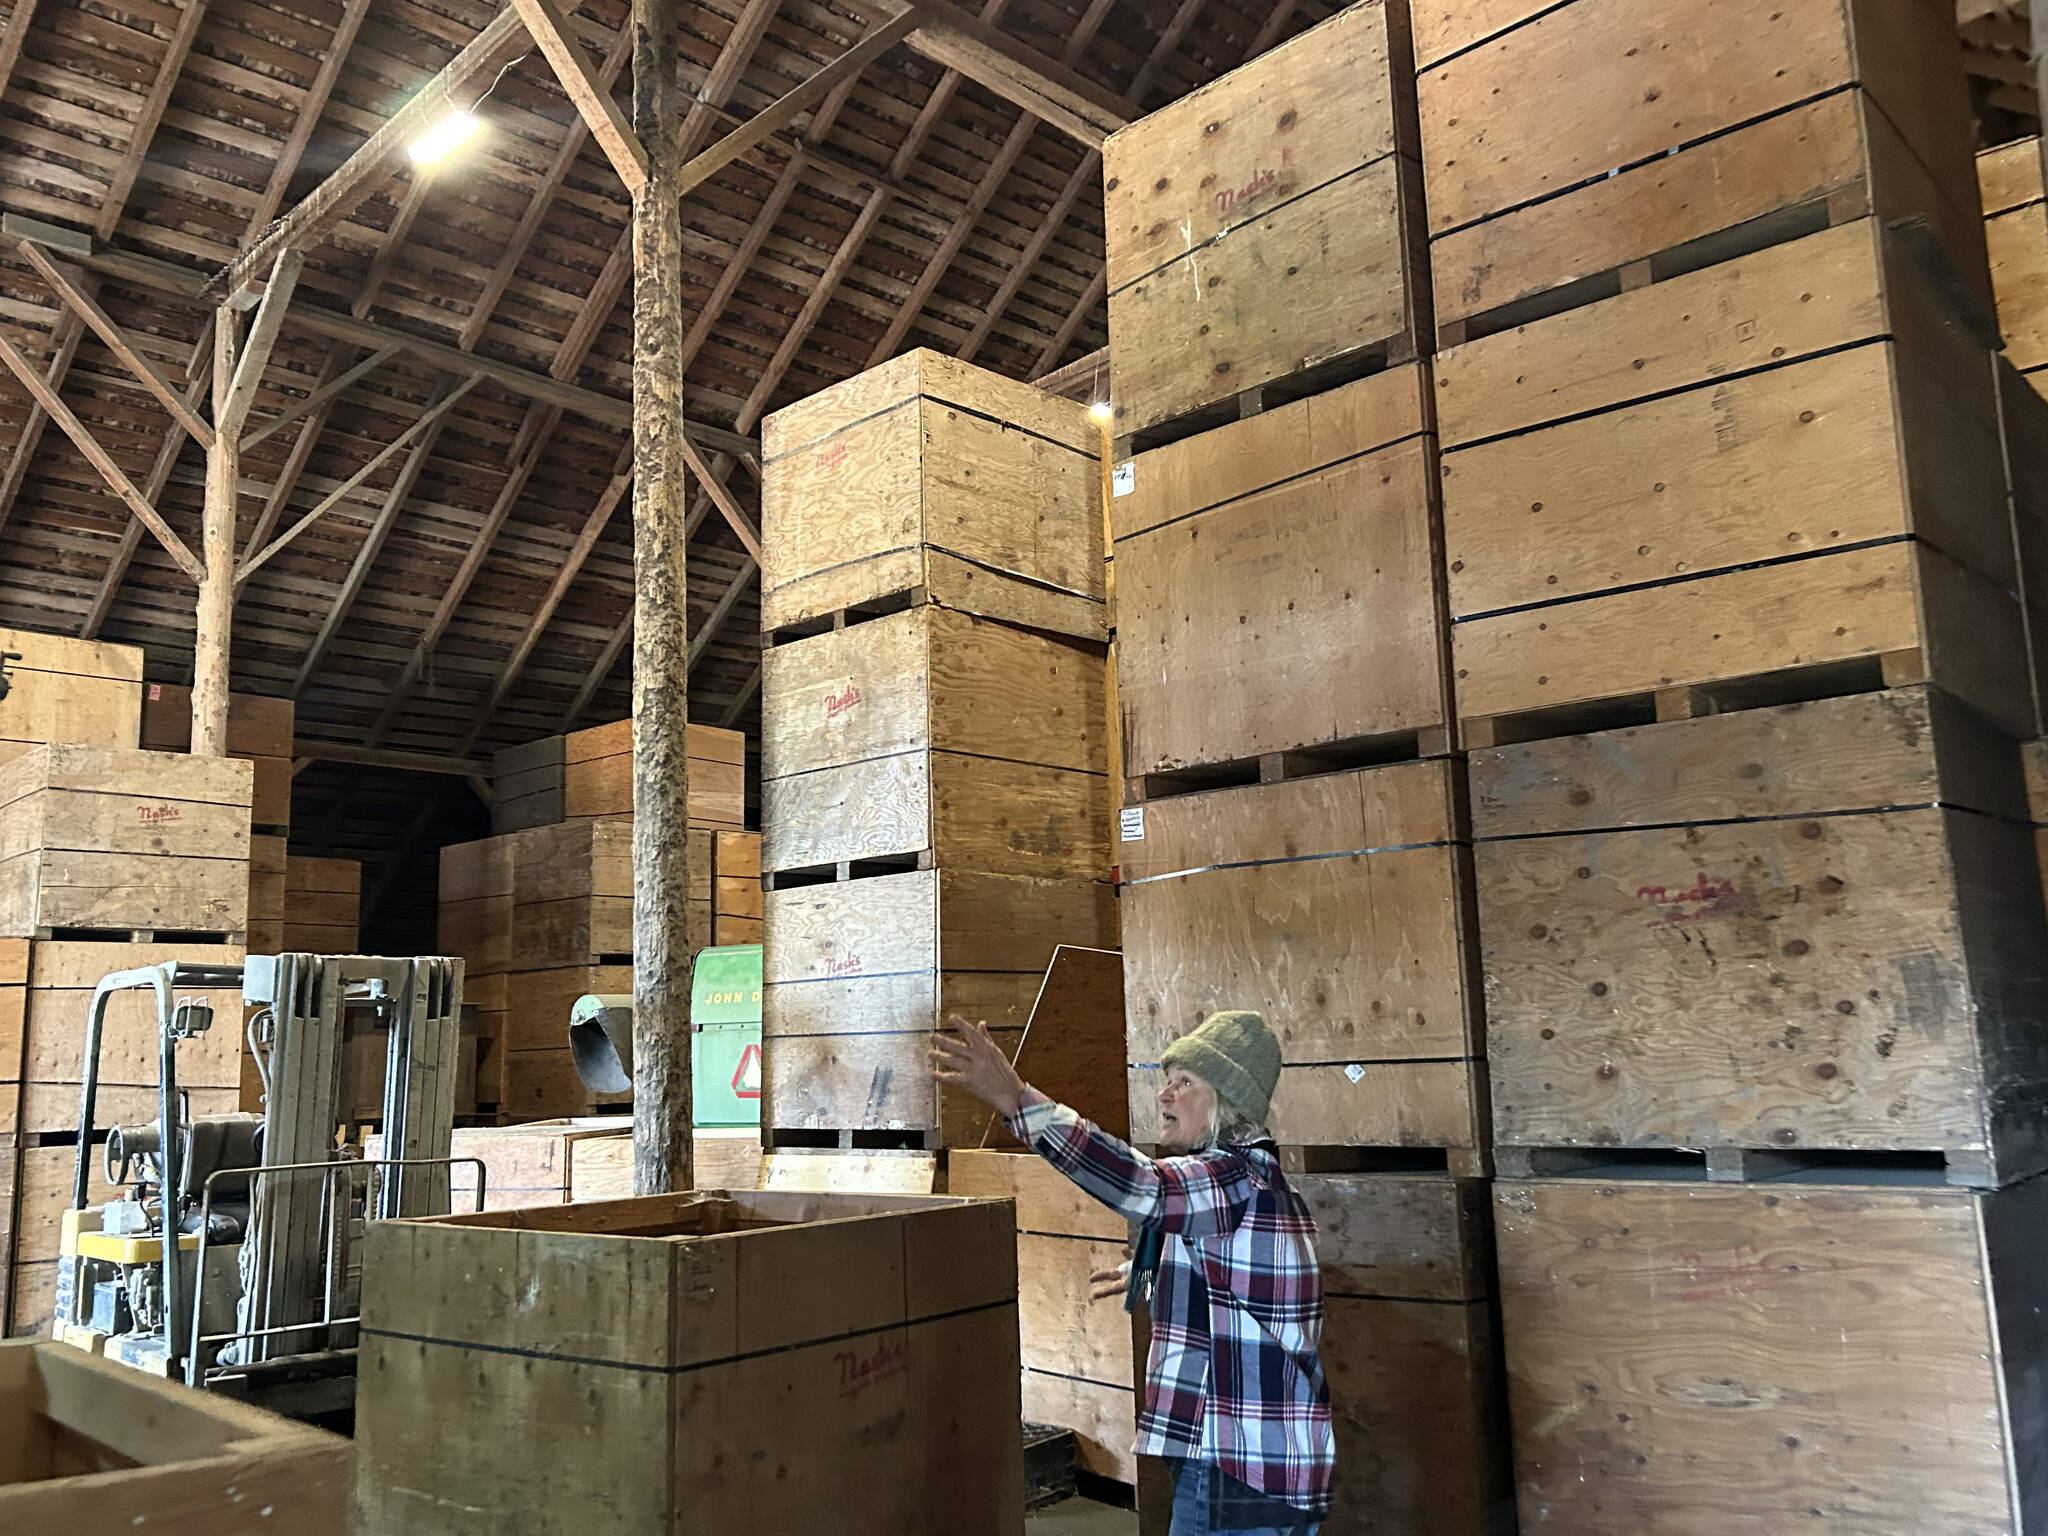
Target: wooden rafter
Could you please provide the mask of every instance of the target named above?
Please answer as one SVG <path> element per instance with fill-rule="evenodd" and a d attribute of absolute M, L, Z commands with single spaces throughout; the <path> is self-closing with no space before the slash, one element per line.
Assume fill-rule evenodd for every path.
<path fill-rule="evenodd" d="M 614 474 L 573 541 L 539 607 L 532 615 L 471 724 L 459 750 L 465 753 L 470 751 L 510 691 L 555 612 L 582 569 L 596 543 L 632 483 L 629 453 L 624 467 Z"/>
<path fill-rule="evenodd" d="M 532 38 L 547 59 L 563 89 L 632 196 L 638 196 L 647 183 L 648 156 L 605 81 L 567 30 L 565 19 L 550 0 L 510 0 Z"/>
<path fill-rule="evenodd" d="M 4 527 L 26 481 L 27 473 L 50 419 L 39 403 L 32 400 L 29 413 L 0 481 L 0 527 Z M 60 389 L 85 334 L 85 324 L 73 314 L 66 312 L 60 316 L 53 338 L 53 354 L 44 379 L 53 390 Z"/>
<path fill-rule="evenodd" d="M 409 144 L 445 114 L 460 109 L 454 96 L 480 75 L 507 65 L 526 45 L 527 36 L 518 12 L 509 6 L 492 17 L 479 34 L 392 116 L 338 169 L 243 251 L 215 282 L 225 296 L 233 294 L 264 275 L 284 251 L 304 245 L 332 229 L 390 177 Z"/>
<path fill-rule="evenodd" d="M 113 173 L 108 193 L 94 226 L 95 237 L 104 240 L 112 237 L 142 169 L 148 151 L 183 69 L 207 8 L 207 0 L 186 0 L 148 93 L 137 116 L 127 151 Z"/>
<path fill-rule="evenodd" d="M 363 378 L 397 356 L 402 349 L 394 346 L 380 349 L 361 361 L 320 382 L 300 400 L 244 435 L 240 445 L 244 453 L 282 429 L 327 405 Z"/>
<path fill-rule="evenodd" d="M 919 0 L 919 23 L 906 39 L 915 50 L 962 74 L 1091 148 L 1138 116 L 1130 102 L 990 24 L 942 0 Z M 851 0 L 851 8 L 877 21 L 899 20 L 908 10 L 904 0 Z"/>
<path fill-rule="evenodd" d="M 1042 350 L 1027 378 L 1035 382 L 1054 369 L 1072 341 L 1080 326 L 1097 305 L 1101 303 L 1106 293 L 1106 265 L 1098 270 L 1095 277 L 1073 305 L 1058 331 Z"/>
<path fill-rule="evenodd" d="M 274 220 L 339 77 L 370 6 L 370 0 L 347 0 L 341 17 L 321 59 L 321 63 L 301 105 L 291 131 L 275 163 L 260 200 L 245 229 L 241 244 L 246 248 L 254 242 Z"/>
<path fill-rule="evenodd" d="M 610 675 L 632 634 L 633 615 L 630 602 L 625 615 L 615 627 L 596 660 L 588 671 L 559 727 L 559 732 L 565 734 L 576 729 L 597 690 Z"/>
<path fill-rule="evenodd" d="M 760 689 L 762 677 L 762 666 L 758 662 L 720 718 L 719 725 L 729 728 L 735 725 Z"/>
<path fill-rule="evenodd" d="M 473 350 L 538 232 L 546 213 L 579 156 L 590 132 L 587 124 L 580 115 L 569 124 L 562 143 L 522 215 L 521 219 L 464 325 L 458 343 L 463 351 Z M 621 29 L 599 71 L 599 80 L 607 91 L 614 85 L 631 53 L 630 29 Z"/>
<path fill-rule="evenodd" d="M 434 179 L 431 168 L 416 165 L 389 229 L 385 233 L 373 257 L 371 265 L 350 307 L 350 312 L 359 319 L 368 317 L 433 187 Z"/>
<path fill-rule="evenodd" d="M 26 36 L 36 14 L 38 0 L 17 0 L 7 20 L 4 32 L 0 32 L 0 96 L 4 94 L 20 57 Z"/>
<path fill-rule="evenodd" d="M 898 14 L 870 28 L 856 44 L 683 165 L 677 177 L 679 195 L 685 195 L 739 157 L 791 124 L 845 80 L 853 77 L 911 32 L 922 14 L 915 8 L 902 8 Z"/>
<path fill-rule="evenodd" d="M 748 586 L 759 571 L 759 566 L 752 558 L 745 558 L 690 643 L 687 661 L 692 668 L 714 641 Z"/>
<path fill-rule="evenodd" d="M 886 207 L 890 195 L 886 188 L 873 192 L 807 296 L 803 306 L 787 330 L 767 369 L 763 372 L 738 413 L 735 421 L 758 422 L 777 388 L 846 275 L 865 240 Z M 750 551 L 759 559 L 758 540 Z"/>
<path fill-rule="evenodd" d="M 160 516 L 150 500 L 131 482 L 121 467 L 12 343 L 0 334 L 0 361 L 18 378 L 53 421 L 69 438 L 132 512 L 164 546 L 183 571 L 196 582 L 203 575 L 200 561 Z"/>
<path fill-rule="evenodd" d="M 473 376 L 447 392 L 415 427 L 421 430 L 372 523 L 327 614 L 294 679 L 289 695 L 296 699 L 304 689 L 360 593 L 377 558 L 434 450 L 448 410 L 478 382 Z"/>

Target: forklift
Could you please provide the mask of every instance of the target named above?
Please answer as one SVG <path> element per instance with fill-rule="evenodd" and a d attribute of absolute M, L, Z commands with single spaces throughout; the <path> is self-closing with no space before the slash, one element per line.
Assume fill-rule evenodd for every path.
<path fill-rule="evenodd" d="M 148 1373 L 249 1400 L 294 1417 L 341 1428 L 352 1420 L 362 1233 L 369 1219 L 449 1213 L 452 1166 L 451 1154 L 464 962 L 444 957 L 394 958 L 286 953 L 229 965 L 169 962 L 107 975 L 93 989 L 83 1053 L 77 1154 L 70 1207 L 62 1216 L 53 1338 Z M 159 1077 L 156 1119 L 98 1133 L 96 1099 L 107 1006 L 113 995 L 130 989 L 153 992 L 158 1023 Z M 223 1026 L 244 1031 L 262 1083 L 262 1112 L 193 1116 L 177 1085 L 179 1044 Z M 354 1104 L 363 1074 L 345 1070 L 351 1056 L 382 1043 L 381 1103 Z M 346 1128 L 381 1112 L 386 1156 L 368 1162 L 344 1139 Z M 202 991 L 239 988 L 245 1017 L 219 1021 Z M 97 1155 L 120 1197 L 92 1206 L 89 1159 Z M 483 1208 L 485 1170 L 477 1163 L 476 1205 Z"/>

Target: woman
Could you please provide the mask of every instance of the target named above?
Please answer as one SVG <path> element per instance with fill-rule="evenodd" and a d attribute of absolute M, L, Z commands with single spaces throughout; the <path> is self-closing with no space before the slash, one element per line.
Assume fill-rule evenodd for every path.
<path fill-rule="evenodd" d="M 1327 1389 L 1317 1353 L 1323 1313 L 1312 1217 L 1281 1171 L 1275 1144 L 1263 1128 L 1280 1065 L 1280 1046 L 1255 1012 L 1216 1013 L 1165 1051 L 1161 1142 L 1173 1156 L 1148 1158 L 1025 1084 L 982 1028 L 952 1017 L 937 1039 L 937 1077 L 976 1095 L 1004 1114 L 1011 1132 L 1090 1194 L 1141 1225 L 1129 1288 L 1135 1298 L 1151 1280 L 1151 1345 L 1135 1450 L 1166 1459 L 1175 1486 L 1170 1536 L 1202 1536 L 1216 1531 L 1310 1536 L 1329 1512 L 1334 1445 Z M 1098 1299 L 1120 1289 L 1118 1271 L 1095 1275 Z"/>

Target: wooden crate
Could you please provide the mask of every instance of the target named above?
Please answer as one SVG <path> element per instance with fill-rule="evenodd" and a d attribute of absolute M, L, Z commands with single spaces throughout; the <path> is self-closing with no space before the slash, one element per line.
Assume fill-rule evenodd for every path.
<path fill-rule="evenodd" d="M 1927 251 L 1988 307 L 1990 288 L 1982 219 L 1971 193 L 1975 141 L 1951 0 L 1570 0 L 1517 0 L 1475 7 L 1460 0 L 1414 0 L 1418 92 L 1437 323 L 1446 343 L 1509 326 L 1863 214 L 1920 226 Z"/>
<path fill-rule="evenodd" d="M 1441 1148 L 1461 1172 L 1483 1172 L 1485 1116 L 1477 949 L 1461 764 L 1432 760 L 1175 797 L 1131 809 L 1121 853 L 1131 1124 L 1139 1142 L 1157 1141 L 1159 1064 L 1166 1047 L 1214 1011 L 1242 1007 L 1260 1010 L 1281 1045 L 1283 1063 L 1268 1127 L 1283 1144 Z"/>
<path fill-rule="evenodd" d="M 1565 1180 L 1497 1186 L 1496 1217 L 1519 1504 L 1526 1527 L 1595 1536 L 1672 1532 L 1717 1536 L 1826 1527 L 1842 1532 L 2030 1536 L 2041 1529 L 2040 1426 L 2048 1412 L 2039 1317 L 2045 1305 L 2041 1235 L 2048 1220 L 2048 1180 L 1992 1194 L 1898 1186 L 1791 1184 L 1750 1187 Z"/>
<path fill-rule="evenodd" d="M 763 908 L 761 873 L 762 834 L 754 831 L 721 831 L 715 834 L 712 873 L 714 882 L 712 898 L 714 918 L 719 934 L 715 942 L 758 942 Z M 723 936 L 727 923 L 742 924 L 756 924 L 753 940 L 728 940 Z"/>
<path fill-rule="evenodd" d="M 10 1249 L 5 1256 L 10 1268 L 8 1337 L 49 1336 L 54 1315 L 60 1242 L 64 1213 L 72 1207 L 77 1150 L 74 1144 L 20 1145 L 15 1182 L 15 1204 Z M 127 1191 L 106 1181 L 100 1144 L 88 1147 L 88 1204 L 96 1206 L 124 1196 Z M 76 1118 L 76 1093 L 73 1089 L 73 1122 Z"/>
<path fill-rule="evenodd" d="M 1102 146 L 1114 430 L 1143 449 L 1162 429 L 1177 436 L 1236 417 L 1239 394 L 1275 386 L 1292 397 L 1367 368 L 1413 360 L 1431 333 L 1407 0 L 1367 0 L 1111 136 Z"/>
<path fill-rule="evenodd" d="M 527 828 L 557 824 L 564 818 L 565 738 L 558 735 L 498 751 L 493 756 L 492 785 L 492 832 L 499 836 Z"/>
<path fill-rule="evenodd" d="M 351 1450 L 346 1439 L 210 1393 L 199 1393 L 51 1341 L 0 1343 L 0 1439 L 9 1448 L 0 1468 L 0 1529 L 25 1533 L 157 1528 L 237 1536 L 288 1530 L 303 1536 L 345 1536 Z"/>
<path fill-rule="evenodd" d="M 1072 1429 L 1076 1439 L 1076 1465 L 1095 1475 L 1135 1484 L 1135 1370 L 1130 1320 L 1119 1300 L 1091 1303 L 1089 1275 L 1124 1263 L 1128 1230 L 1124 1219 L 1087 1195 L 1035 1154 L 1013 1151 L 956 1150 L 949 1154 L 946 1189 L 953 1195 L 1015 1201 L 1023 1412 L 1027 1421 Z"/>
<path fill-rule="evenodd" d="M 1471 765 L 1496 1138 L 1502 1147 L 1673 1148 L 1810 1154 L 1914 1151 L 1943 1154 L 1953 1181 L 2002 1184 L 2048 1167 L 2048 939 L 2017 748 L 1977 717 L 1931 689 L 1911 688 L 1476 752 Z"/>
<path fill-rule="evenodd" d="M 632 992 L 631 964 L 586 964 L 549 969 L 517 972 L 508 977 L 505 994 L 506 1034 L 510 1049 L 516 1052 L 567 1049 L 569 1013 L 576 1000 L 585 994 L 620 994 Z"/>
<path fill-rule="evenodd" d="M 217 931 L 240 935 L 247 925 L 250 768 L 238 761 L 110 749 L 43 746 L 30 748 L 0 769 L 0 934 L 30 937 L 52 929 Z"/>
<path fill-rule="evenodd" d="M 500 1127 L 458 1127 L 453 1134 L 450 1155 L 458 1159 L 477 1158 L 484 1162 L 485 1210 L 629 1198 L 633 1195 L 633 1142 L 630 1116 L 614 1115 L 552 1119 Z M 697 1130 L 692 1135 L 698 1189 L 754 1188 L 761 1158 L 758 1134 L 751 1130 Z M 460 1162 L 452 1174 L 453 1209 L 469 1211 L 476 1195 L 475 1168 Z M 380 1156 L 381 1137 L 366 1138 L 365 1158 Z"/>
<path fill-rule="evenodd" d="M 251 817 L 253 826 L 282 830 L 289 827 L 293 773 L 292 761 L 296 708 L 292 700 L 254 695 L 230 694 L 226 742 L 228 755 L 249 761 L 253 767 Z M 185 753 L 191 750 L 191 689 L 162 682 L 144 685 L 141 709 L 140 746 L 146 750 Z"/>
<path fill-rule="evenodd" d="M 1101 433 L 1084 406 L 920 348 L 768 416 L 764 427 L 762 628 L 770 634 L 888 599 L 900 606 L 929 599 L 950 608 L 1098 641 L 1104 636 L 1099 496 Z"/>
<path fill-rule="evenodd" d="M 600 1107 L 631 1104 L 631 1092 L 608 1094 L 595 1092 L 584 1085 L 575 1070 L 572 1052 L 565 1046 L 555 1048 L 510 1051 L 506 1054 L 502 1095 L 496 1105 L 502 1123 L 568 1116 L 590 1115 Z M 566 1014 L 562 1032 L 566 1039 Z"/>
<path fill-rule="evenodd" d="M 289 856 L 286 867 L 287 917 L 284 930 L 287 949 L 318 954 L 349 954 L 358 953 L 361 898 L 361 862 L 356 860 Z"/>
<path fill-rule="evenodd" d="M 1022 1536 L 1015 1245 L 1008 1208 L 991 1201 L 734 1192 L 372 1224 L 364 1261 L 364 1325 L 356 1438 L 356 1536 L 413 1536 L 427 1500 L 440 1536 L 531 1536 L 573 1528 L 676 1533 L 829 1530 L 849 1536 Z M 534 1457 L 535 1434 L 575 1446 L 575 1455 Z"/>
<path fill-rule="evenodd" d="M 923 606 L 766 650 L 763 657 L 763 867 L 771 873 L 922 853 L 929 862 L 1003 873 L 1092 879 L 1108 874 L 1104 661 L 1102 650 L 932 606 Z"/>
<path fill-rule="evenodd" d="M 2006 359 L 2039 388 L 2048 380 L 2032 377 L 2048 366 L 2048 201 L 2044 201 L 2039 140 L 2030 138 L 1983 151 L 1976 161 L 1991 273 Z"/>
<path fill-rule="evenodd" d="M 891 1131 L 923 1135 L 931 1145 L 978 1146 L 990 1116 L 978 1100 L 937 1087 L 930 1070 L 930 1035 L 951 1011 L 988 1024 L 996 1038 L 1014 1052 L 1056 946 L 1115 947 L 1115 891 L 1105 883 L 971 872 L 926 870 L 775 891 L 768 895 L 763 1000 L 764 1024 L 762 1125 L 782 1130 Z"/>
<path fill-rule="evenodd" d="M 1432 750 L 1443 751 L 1451 710 L 1436 461 L 1427 368 L 1401 367 L 1139 456 L 1124 468 L 1123 490 L 1111 501 L 1119 566 L 1118 633 L 1124 772 L 1139 776 L 1308 748 L 1369 745 L 1383 754 L 1388 738 L 1412 736 Z"/>
<path fill-rule="evenodd" d="M 516 973 L 629 959 L 633 948 L 632 819 L 606 817 L 570 821 L 550 827 L 528 829 L 514 836 L 511 950 L 506 970 Z M 692 860 L 691 890 L 686 912 L 693 949 L 712 943 L 714 833 L 707 828 L 688 829 Z M 487 919 L 496 909 L 486 906 Z"/>
<path fill-rule="evenodd" d="M 504 835 L 442 848 L 439 861 L 437 944 L 442 952 L 465 959 L 467 979 L 509 971 L 513 957 L 514 835 Z"/>
<path fill-rule="evenodd" d="M 23 1131 L 30 1133 L 76 1132 L 86 1029 L 93 989 L 106 974 L 178 960 L 199 964 L 241 965 L 245 955 L 241 946 L 119 943 L 87 940 L 40 940 L 29 946 L 23 1034 Z M 96 1119 L 100 1130 L 130 1118 L 154 1118 L 160 1070 L 159 1030 L 154 992 L 133 989 L 110 995 L 101 1043 Z M 203 997 L 215 1007 L 213 1027 L 180 1043 L 177 1054 L 178 1087 L 232 1098 L 240 1086 L 246 1049 L 240 987 L 180 990 L 179 996 Z M 144 1104 L 148 1113 L 134 1117 L 130 1111 Z"/>
<path fill-rule="evenodd" d="M 9 687 L 0 704 L 0 763 L 12 758 L 27 746 L 54 743 L 133 750 L 139 746 L 143 653 L 139 648 L 73 639 L 24 630 L 0 629 L 0 652 L 17 653 L 21 659 L 4 664 Z"/>
<path fill-rule="evenodd" d="M 692 1137 L 693 1187 L 704 1190 L 757 1188 L 764 1156 L 757 1128 L 694 1129 Z M 572 1202 L 624 1199 L 634 1195 L 634 1148 L 629 1124 L 622 1134 L 583 1142 L 574 1161 L 568 1197 Z"/>
<path fill-rule="evenodd" d="M 29 963 L 29 940 L 0 939 L 0 1138 L 6 1139 L 0 1150 L 0 1164 L 11 1160 L 13 1139 L 17 1135 L 25 1063 L 27 986 Z M 6 1206 L 10 1194 L 0 1190 L 0 1207 Z M 0 1255 L 4 1255 L 5 1241 L 0 1239 Z M 4 1308 L 4 1296 L 0 1296 L 0 1308 Z"/>
<path fill-rule="evenodd" d="M 2048 401 L 2038 391 L 2039 380 L 2030 381 L 2003 355 L 1993 361 L 1994 391 L 1998 404 L 2007 491 L 2018 570 L 2021 611 L 2031 672 L 2034 710 L 2033 732 L 2048 731 Z"/>
<path fill-rule="evenodd" d="M 1989 355 L 1917 268 L 1901 238 L 1868 219 L 1450 350 L 1435 364 L 1458 708 L 1480 746 L 1552 709 L 1651 695 L 1655 690 L 1892 659 L 1905 680 L 1931 679 L 2023 732 L 2031 706 Z"/>
<path fill-rule="evenodd" d="M 633 808 L 632 776 L 633 722 L 626 720 L 573 733 L 564 738 L 563 808 L 565 817 L 631 816 Z M 745 824 L 745 738 L 742 732 L 692 724 L 687 731 L 687 818 L 691 826 L 739 828 Z"/>
<path fill-rule="evenodd" d="M 248 914 L 246 922 L 246 947 L 251 954 L 276 954 L 285 950 L 286 875 L 288 839 L 281 835 L 251 833 L 250 844 Z"/>

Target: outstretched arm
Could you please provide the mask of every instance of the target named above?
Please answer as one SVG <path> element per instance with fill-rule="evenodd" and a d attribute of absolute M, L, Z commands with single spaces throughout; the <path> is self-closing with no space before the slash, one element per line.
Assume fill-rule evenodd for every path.
<path fill-rule="evenodd" d="M 966 1089 L 1003 1113 L 1012 1133 L 1095 1198 L 1139 1223 L 1199 1238 L 1235 1230 L 1254 1194 L 1244 1156 L 1225 1148 L 1169 1159 L 1152 1159 L 1024 1083 L 982 1026 L 970 1026 L 955 1016 L 935 1039 L 935 1070 L 940 1081 Z"/>

